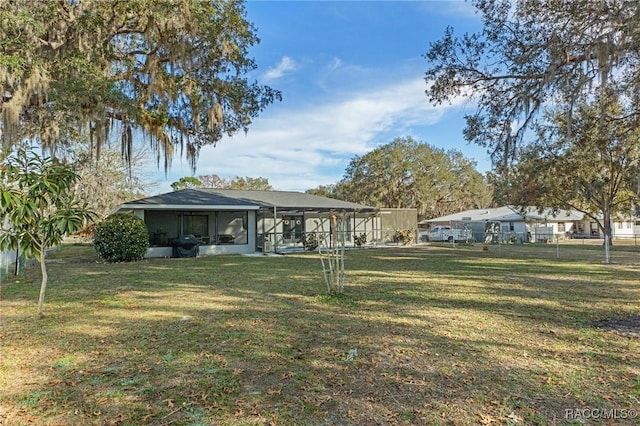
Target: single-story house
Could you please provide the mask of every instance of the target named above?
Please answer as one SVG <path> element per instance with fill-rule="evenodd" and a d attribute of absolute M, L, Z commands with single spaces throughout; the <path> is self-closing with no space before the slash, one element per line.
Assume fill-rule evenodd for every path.
<path fill-rule="evenodd" d="M 563 210 L 555 212 L 550 209 L 544 209 L 540 212 L 536 207 L 529 207 L 522 211 L 517 207 L 509 206 L 503 206 L 495 208 L 467 210 L 449 215 L 422 221 L 418 225 L 425 226 L 447 224 L 456 224 L 470 228 L 476 241 L 484 241 L 488 239 L 493 242 L 514 240 L 529 242 L 549 241 L 555 238 L 603 238 L 596 222 L 579 212 Z M 640 234 L 640 222 L 630 218 L 618 218 L 612 225 L 613 238 L 633 237 Z"/>
<path fill-rule="evenodd" d="M 15 250 L 8 250 L 4 251 L 0 251 L 0 279 L 4 279 L 11 274 L 11 272 L 15 267 L 16 259 L 17 259 Z"/>
<path fill-rule="evenodd" d="M 193 235 L 200 241 L 199 254 L 204 255 L 246 253 L 275 251 L 279 252 L 291 247 L 301 247 L 302 234 L 312 232 L 330 234 L 329 216 L 333 212 L 347 215 L 345 239 L 352 244 L 356 235 L 366 234 L 368 243 L 381 240 L 379 208 L 297 192 L 208 189 L 200 188 L 181 190 L 140 199 L 122 204 L 118 209 L 119 212 L 131 212 L 145 221 L 150 237 L 150 247 L 146 257 L 168 257 L 172 255 L 172 241 L 182 235 Z"/>

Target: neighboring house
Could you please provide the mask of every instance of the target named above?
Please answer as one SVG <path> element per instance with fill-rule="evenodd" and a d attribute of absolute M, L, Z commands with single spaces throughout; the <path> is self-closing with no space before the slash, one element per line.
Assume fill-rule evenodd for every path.
<path fill-rule="evenodd" d="M 549 241 L 557 237 L 563 238 L 585 234 L 585 223 L 589 226 L 589 220 L 585 222 L 583 214 L 578 212 L 562 210 L 554 213 L 551 209 L 544 209 L 541 213 L 536 207 L 529 207 L 522 212 L 516 207 L 505 206 L 494 208 L 469 210 L 437 218 L 421 221 L 420 225 L 428 225 L 455 224 L 465 226 L 473 231 L 475 241 L 489 241 L 493 242 L 504 241 L 538 242 Z"/>
<path fill-rule="evenodd" d="M 15 250 L 8 250 L 4 251 L 0 251 L 0 279 L 3 279 L 8 276 L 14 271 L 16 270 L 16 254 L 17 254 Z M 5 216 L 3 225 L 1 228 L 9 230 L 10 228 L 10 223 L 7 217 Z"/>
<path fill-rule="evenodd" d="M 206 189 L 185 189 L 124 203 L 118 208 L 120 212 L 130 211 L 144 220 L 149 232 L 151 246 L 147 252 L 147 257 L 168 257 L 172 255 L 172 240 L 181 235 L 195 235 L 201 242 L 199 253 L 203 255 L 280 251 L 292 246 L 300 247 L 300 241 L 304 233 L 324 231 L 328 236 L 330 230 L 329 217 L 332 212 L 347 214 L 346 240 L 352 243 L 354 235 L 366 233 L 368 243 L 381 240 L 379 209 L 353 203 L 297 192 Z"/>
<path fill-rule="evenodd" d="M 613 219 L 612 228 L 612 238 L 636 238 L 640 236 L 640 218 L 628 216 L 626 217 L 620 215 Z M 588 234 L 595 237 L 601 238 L 602 236 L 597 223 L 591 219 L 585 216 L 582 222 L 577 225 L 583 232 L 580 233 Z"/>
<path fill-rule="evenodd" d="M 0 251 L 0 279 L 3 279 L 10 275 L 15 268 L 16 257 L 16 253 L 15 249 L 10 251 Z"/>

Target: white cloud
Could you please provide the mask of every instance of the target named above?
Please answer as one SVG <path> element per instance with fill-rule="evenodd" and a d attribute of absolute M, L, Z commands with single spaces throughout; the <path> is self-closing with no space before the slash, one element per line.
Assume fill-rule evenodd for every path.
<path fill-rule="evenodd" d="M 214 147 L 209 146 L 202 149 L 198 163 L 197 175 L 217 174 L 224 177 L 243 176 L 266 177 L 275 189 L 304 191 L 322 184 L 334 183 L 340 179 L 349 160 L 355 156 L 365 154 L 380 144 L 392 141 L 385 134 L 393 133 L 397 137 L 409 135 L 411 126 L 422 126 L 436 123 L 441 120 L 448 109 L 460 105 L 463 100 L 458 100 L 452 105 L 432 107 L 424 93 L 425 86 L 424 79 L 416 78 L 360 92 L 343 94 L 337 99 L 306 108 L 273 108 L 256 119 L 247 135 L 239 134 L 231 138 L 225 138 Z M 174 166 L 166 182 L 160 185 L 158 192 L 170 191 L 169 184 L 182 176 L 189 174 L 188 166 L 179 161 Z"/>
<path fill-rule="evenodd" d="M 333 58 L 331 62 L 326 66 L 326 70 L 329 72 L 332 72 L 336 70 L 342 66 L 343 65 L 343 61 L 339 58 Z"/>
<path fill-rule="evenodd" d="M 271 81 L 276 80 L 282 77 L 286 74 L 298 69 L 298 65 L 296 61 L 288 56 L 284 56 L 278 64 L 274 67 L 268 69 L 263 78 L 267 81 Z"/>

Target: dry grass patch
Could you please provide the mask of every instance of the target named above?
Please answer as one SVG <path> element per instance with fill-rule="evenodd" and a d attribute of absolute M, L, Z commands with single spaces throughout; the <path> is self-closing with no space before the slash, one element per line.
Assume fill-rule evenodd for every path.
<path fill-rule="evenodd" d="M 39 321 L 35 314 L 39 277 L 33 268 L 19 282 L 1 283 L 0 418 L 5 424 L 229 425 L 298 424 L 321 425 L 397 424 L 401 425 L 572 424 L 565 416 L 565 409 L 640 409 L 640 340 L 593 327 L 594 323 L 613 317 L 635 316 L 640 312 L 638 270 L 633 267 L 556 259 L 541 251 L 524 259 L 483 252 L 479 246 L 450 249 L 427 247 L 347 252 L 347 295 L 340 297 L 326 297 L 317 256 L 310 254 L 264 257 L 227 256 L 191 259 L 159 259 L 130 264 L 98 264 L 88 246 L 65 246 L 49 261 L 51 283 L 46 306 L 47 316 Z M 614 424 L 637 424 L 635 419 L 620 419 Z"/>

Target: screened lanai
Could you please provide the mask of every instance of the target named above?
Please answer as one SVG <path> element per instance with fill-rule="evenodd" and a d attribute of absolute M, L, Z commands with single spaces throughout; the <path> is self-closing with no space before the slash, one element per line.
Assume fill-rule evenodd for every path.
<path fill-rule="evenodd" d="M 119 211 L 130 211 L 144 220 L 149 232 L 150 246 L 146 257 L 171 257 L 172 241 L 185 234 L 194 235 L 200 242 L 200 255 L 263 252 L 280 252 L 302 247 L 302 236 L 306 233 L 314 232 L 318 234 L 325 233 L 329 239 L 331 213 L 345 217 L 344 236 L 348 244 L 353 244 L 355 235 L 366 234 L 366 241 L 373 242 L 381 239 L 379 209 L 353 203 L 298 192 L 207 189 L 185 189 L 132 201 L 120 206 Z"/>

